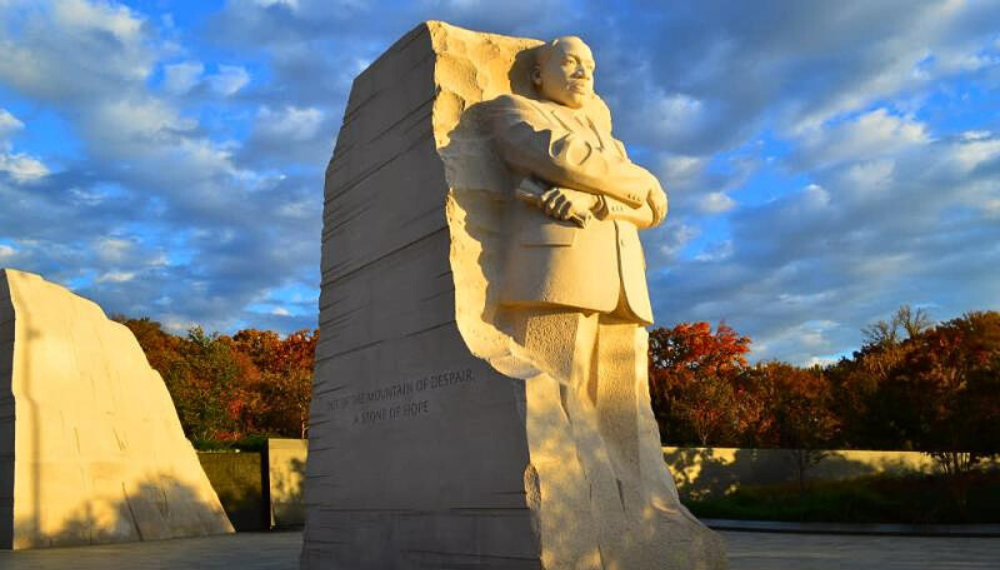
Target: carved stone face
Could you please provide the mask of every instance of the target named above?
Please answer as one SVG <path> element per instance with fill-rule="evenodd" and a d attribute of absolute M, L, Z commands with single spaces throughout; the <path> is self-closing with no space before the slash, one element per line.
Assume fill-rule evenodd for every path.
<path fill-rule="evenodd" d="M 554 46 L 548 46 L 548 53 L 541 57 L 532 74 L 532 78 L 538 92 L 547 99 L 574 109 L 582 107 L 593 95 L 593 77 L 595 64 L 591 50 L 583 41 L 575 37 L 560 38 Z"/>

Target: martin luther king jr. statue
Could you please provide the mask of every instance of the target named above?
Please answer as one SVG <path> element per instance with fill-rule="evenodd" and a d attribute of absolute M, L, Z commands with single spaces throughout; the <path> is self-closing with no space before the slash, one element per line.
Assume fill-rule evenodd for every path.
<path fill-rule="evenodd" d="M 317 348 L 305 493 L 309 498 L 302 559 L 303 570 L 471 567 L 496 570 L 720 570 L 726 567 L 723 542 L 682 507 L 665 462 L 648 395 L 646 326 L 653 322 L 638 231 L 663 223 L 668 200 L 656 177 L 631 161 L 612 131 L 610 110 L 594 91 L 594 57 L 585 42 L 573 36 L 549 42 L 466 30 L 441 22 L 424 22 L 402 37 L 355 79 L 326 174 L 320 312 L 321 343 Z"/>
<path fill-rule="evenodd" d="M 620 322 L 647 325 L 653 321 L 645 279 L 645 266 L 637 231 L 660 224 L 667 214 L 667 198 L 655 176 L 629 160 L 621 142 L 615 139 L 600 117 L 590 116 L 595 65 L 590 49 L 577 37 L 560 38 L 540 49 L 531 76 L 541 100 L 533 100 L 513 94 L 495 99 L 492 126 L 496 145 L 506 165 L 522 179 L 516 195 L 524 203 L 513 211 L 513 246 L 501 294 L 502 304 L 570 308 L 595 324 Z"/>
<path fill-rule="evenodd" d="M 487 103 L 484 123 L 492 138 L 494 150 L 510 171 L 515 198 L 508 202 L 506 254 L 497 290 L 499 326 L 508 333 L 525 358 L 559 383 L 559 396 L 586 480 L 594 516 L 602 518 L 598 532 L 606 568 L 616 559 L 626 568 L 652 568 L 650 560 L 659 558 L 662 569 L 675 567 L 647 541 L 673 544 L 665 549 L 695 567 L 717 567 L 710 553 L 722 553 L 715 538 L 702 528 L 679 502 L 673 481 L 663 464 L 657 427 L 650 407 L 647 380 L 647 336 L 644 327 L 654 322 L 645 277 L 645 261 L 637 231 L 659 225 L 667 215 L 667 197 L 655 175 L 630 160 L 622 143 L 612 136 L 609 110 L 594 93 L 595 62 L 591 50 L 579 37 L 562 37 L 536 48 L 530 76 L 535 96 L 505 94 Z M 548 486 L 549 497 L 563 492 L 558 482 Z M 684 553 L 694 541 L 703 554 Z M 575 500 L 567 490 L 567 502 Z"/>

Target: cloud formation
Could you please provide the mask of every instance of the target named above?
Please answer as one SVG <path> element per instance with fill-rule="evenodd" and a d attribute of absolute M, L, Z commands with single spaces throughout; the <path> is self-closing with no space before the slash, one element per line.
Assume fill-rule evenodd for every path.
<path fill-rule="evenodd" d="M 861 327 L 906 302 L 926 307 L 939 319 L 1000 304 L 994 290 L 1000 264 L 1000 131 L 991 94 L 1000 89 L 1000 5 L 985 1 L 805 3 L 791 0 L 755 4 L 718 0 L 666 7 L 647 2 L 537 0 L 494 3 L 447 1 L 372 3 L 356 0 L 230 0 L 222 6 L 126 4 L 101 0 L 9 1 L 0 15 L 0 203 L 18 205 L 0 209 L 0 263 L 42 273 L 97 300 L 111 312 L 152 316 L 179 330 L 196 323 L 221 331 L 249 325 L 286 331 L 315 325 L 323 175 L 353 78 L 396 39 L 423 19 L 440 19 L 477 30 L 547 38 L 572 33 L 591 43 L 597 59 L 597 88 L 613 109 L 617 136 L 628 144 L 631 156 L 658 174 L 672 196 L 669 222 L 643 236 L 659 325 L 692 320 L 726 321 L 756 339 L 756 356 L 817 363 L 858 346 Z"/>

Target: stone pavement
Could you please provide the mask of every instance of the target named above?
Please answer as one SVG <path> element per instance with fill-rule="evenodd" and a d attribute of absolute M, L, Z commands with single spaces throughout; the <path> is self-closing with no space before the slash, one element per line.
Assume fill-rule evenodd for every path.
<path fill-rule="evenodd" d="M 726 531 L 722 533 L 728 544 L 731 570 L 996 570 L 1000 567 L 1000 538 L 964 538 L 785 534 Z M 126 544 L 22 551 L 0 551 L 0 570 L 297 570 L 302 534 L 297 532 L 246 533 L 229 536 Z"/>
<path fill-rule="evenodd" d="M 1000 569 L 1000 538 L 990 538 L 833 535 L 812 535 L 723 531 L 727 544 L 731 570 L 996 570 Z"/>

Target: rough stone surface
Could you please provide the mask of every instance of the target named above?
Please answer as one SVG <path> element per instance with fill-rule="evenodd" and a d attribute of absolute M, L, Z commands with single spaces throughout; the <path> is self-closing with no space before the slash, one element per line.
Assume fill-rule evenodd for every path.
<path fill-rule="evenodd" d="M 518 343 L 503 319 L 496 286 L 503 278 L 509 233 L 506 216 L 515 182 L 483 128 L 482 103 L 506 94 L 530 94 L 531 51 L 539 41 L 478 33 L 430 21 L 407 34 L 356 79 L 326 177 L 320 310 L 321 331 L 312 404 L 306 490 L 307 519 L 302 557 L 303 569 L 474 568 L 519 569 L 717 569 L 725 566 L 721 540 L 683 509 L 662 459 L 657 429 L 650 410 L 644 358 L 607 359 L 604 365 L 635 384 L 609 389 L 633 396 L 628 414 L 584 406 L 553 370 L 573 358 L 553 347 L 544 363 Z M 615 417 L 631 417 L 626 458 L 600 434 L 616 432 Z M 645 354 L 645 332 L 634 325 L 620 337 L 629 355 Z M 546 320 L 535 331 L 541 340 L 558 334 L 546 328 L 576 325 Z M 598 98 L 595 102 L 610 130 L 608 110 Z"/>
<path fill-rule="evenodd" d="M 35 275 L 7 269 L 0 271 L 0 546 L 14 549 L 197 536 L 233 532 L 189 442 L 185 439 L 172 401 L 160 376 L 150 368 L 136 340 L 126 327 L 108 320 L 99 306 Z"/>

